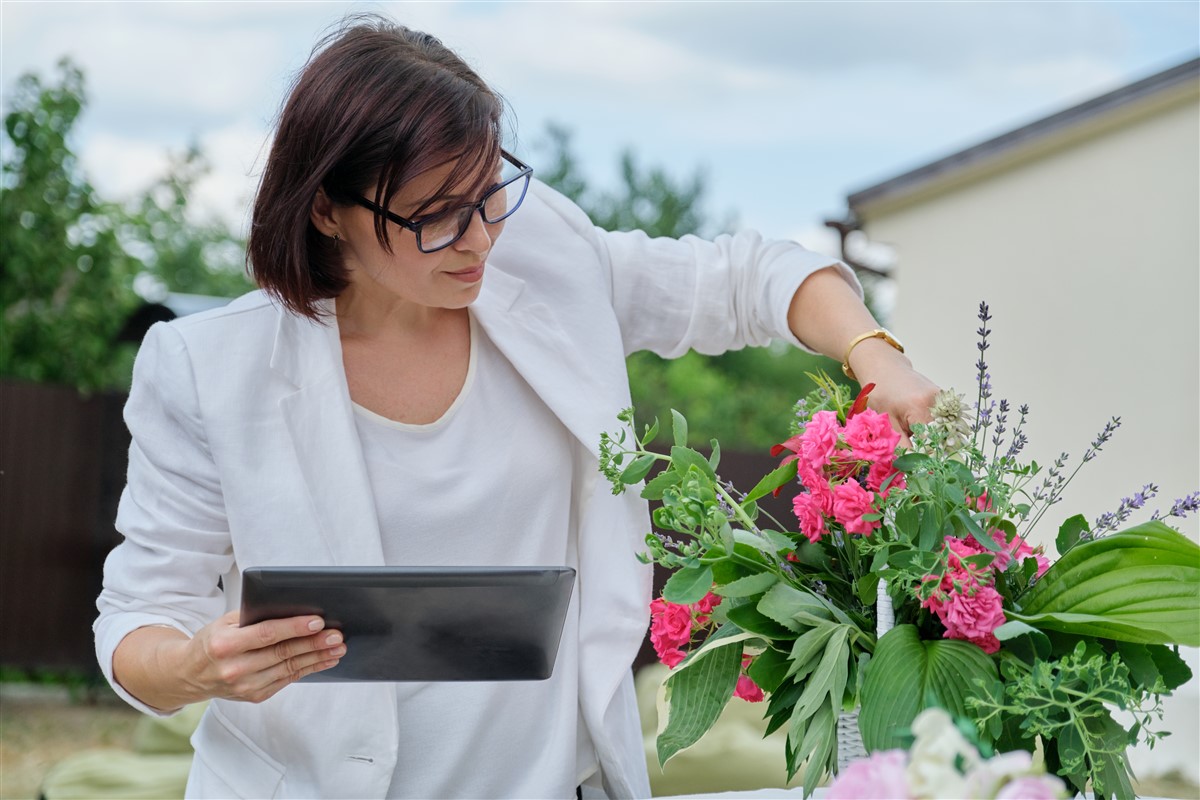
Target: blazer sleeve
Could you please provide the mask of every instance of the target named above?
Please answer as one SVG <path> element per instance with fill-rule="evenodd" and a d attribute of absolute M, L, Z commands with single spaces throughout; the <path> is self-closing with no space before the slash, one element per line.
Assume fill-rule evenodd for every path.
<path fill-rule="evenodd" d="M 150 329 L 136 359 L 131 390 L 123 415 L 131 435 L 127 483 L 119 503 L 116 526 L 125 538 L 106 558 L 102 591 L 96 604 L 100 613 L 93 627 L 98 661 L 112 688 L 130 704 L 149 714 L 165 716 L 128 694 L 112 677 L 112 655 L 123 638 L 138 627 L 166 625 L 190 635 L 225 612 L 225 601 L 217 579 L 232 568 L 233 558 L 218 470 L 207 447 L 190 359 L 184 340 L 172 326 L 160 323 Z"/>
<path fill-rule="evenodd" d="M 834 267 L 861 298 L 863 289 L 851 269 L 838 260 L 806 249 L 794 242 L 767 240 L 753 230 L 707 240 L 689 235 L 676 239 L 650 237 L 642 231 L 610 232 L 595 228 L 571 201 L 542 185 L 538 193 L 580 234 L 590 239 L 608 276 L 612 303 L 618 319 L 626 354 L 645 349 L 664 357 L 679 357 L 691 349 L 710 355 L 748 346 L 765 346 L 776 338 L 810 350 L 791 333 L 786 316 L 794 294 L 807 277 L 822 268 Z"/>

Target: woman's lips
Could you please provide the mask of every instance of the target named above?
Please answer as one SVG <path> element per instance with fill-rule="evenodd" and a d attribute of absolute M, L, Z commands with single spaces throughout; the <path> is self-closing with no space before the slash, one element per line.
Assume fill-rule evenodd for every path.
<path fill-rule="evenodd" d="M 448 276 L 456 280 L 467 283 L 471 283 L 479 281 L 482 277 L 484 269 L 484 265 L 480 264 L 469 268 L 457 271 L 444 273 Z"/>

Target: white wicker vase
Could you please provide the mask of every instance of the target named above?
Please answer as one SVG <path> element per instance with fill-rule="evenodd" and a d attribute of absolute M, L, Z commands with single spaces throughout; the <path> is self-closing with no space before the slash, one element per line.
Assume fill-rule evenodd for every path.
<path fill-rule="evenodd" d="M 857 711 L 839 713 L 836 724 L 837 752 L 837 773 L 842 772 L 849 763 L 865 758 L 868 754 L 864 746 L 858 723 L 859 712 Z M 877 585 L 877 625 L 875 630 L 879 639 L 894 626 L 894 612 L 886 581 L 880 579 Z"/>

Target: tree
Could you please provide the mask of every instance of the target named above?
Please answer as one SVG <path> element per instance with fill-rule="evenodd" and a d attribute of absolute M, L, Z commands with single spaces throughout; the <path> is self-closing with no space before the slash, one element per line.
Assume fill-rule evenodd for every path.
<path fill-rule="evenodd" d="M 33 73 L 19 78 L 3 123 L 7 138 L 0 180 L 0 300 L 3 330 L 0 340 L 0 375 L 28 380 L 70 384 L 87 391 L 128 386 L 134 347 L 116 342 L 116 336 L 128 316 L 143 300 L 135 290 L 135 284 L 166 290 L 234 295 L 251 286 L 239 270 L 244 248 L 222 225 L 192 223 L 186 217 L 188 192 L 205 167 L 197 152 L 176 160 L 169 174 L 127 206 L 102 199 L 85 177 L 70 144 L 70 133 L 85 105 L 84 73 L 63 59 L 55 83 L 45 84 Z"/>
<path fill-rule="evenodd" d="M 765 348 L 748 348 L 709 358 L 693 351 L 677 359 L 664 359 L 645 351 L 632 354 L 627 360 L 634 405 L 640 418 L 669 420 L 671 407 L 684 412 L 689 419 L 689 440 L 700 446 L 717 437 L 726 448 L 763 449 L 786 438 L 793 404 L 816 387 L 806 373 L 824 371 L 839 382 L 846 382 L 836 361 L 782 345 Z M 643 230 L 651 236 L 680 237 L 688 233 L 709 236 L 732 227 L 732 217 L 714 227 L 703 209 L 705 179 L 699 172 L 684 180 L 674 179 L 659 167 L 641 168 L 630 150 L 620 156 L 622 183 L 614 191 L 602 192 L 590 189 L 571 147 L 569 131 L 551 124 L 540 147 L 548 168 L 538 170 L 539 177 L 575 201 L 599 227 L 609 230 Z M 669 441 L 669 430 L 660 431 L 660 442 Z"/>

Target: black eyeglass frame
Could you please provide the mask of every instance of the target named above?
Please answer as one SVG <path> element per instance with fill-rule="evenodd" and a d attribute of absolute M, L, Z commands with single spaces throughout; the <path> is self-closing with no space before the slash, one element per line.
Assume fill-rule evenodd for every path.
<path fill-rule="evenodd" d="M 451 246 L 465 235 L 477 210 L 485 223 L 495 224 L 508 218 L 520 207 L 528 190 L 529 181 L 534 169 L 506 151 L 501 149 L 501 157 L 520 170 L 518 174 L 507 180 L 490 188 L 478 202 L 462 204 L 428 216 L 411 220 L 394 213 L 387 209 L 360 195 L 353 198 L 357 204 L 414 233 L 418 249 L 423 253 L 433 253 Z M 465 208 L 469 208 L 473 211 L 463 217 L 464 222 L 457 234 L 447 242 L 431 249 L 424 249 L 421 231 L 424 225 L 460 211 Z M 525 181 L 521 195 L 513 206 L 498 218 L 490 219 L 485 212 L 485 204 L 491 196 L 521 180 Z"/>

